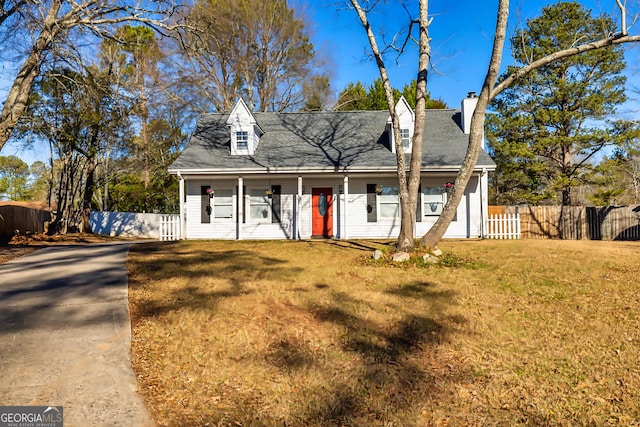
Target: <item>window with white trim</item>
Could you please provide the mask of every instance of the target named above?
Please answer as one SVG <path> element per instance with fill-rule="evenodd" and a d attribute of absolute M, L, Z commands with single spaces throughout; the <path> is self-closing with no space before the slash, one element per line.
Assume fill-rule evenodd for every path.
<path fill-rule="evenodd" d="M 270 222 L 271 220 L 271 205 L 267 189 L 254 189 L 250 191 L 249 202 L 249 218 L 252 220 Z"/>
<path fill-rule="evenodd" d="M 233 194 L 231 189 L 219 189 L 215 191 L 213 199 L 213 215 L 215 219 L 228 219 L 233 217 Z"/>
<path fill-rule="evenodd" d="M 422 191 L 423 212 L 422 212 L 424 216 L 439 216 L 442 212 L 444 205 L 446 201 L 447 194 L 443 186 L 437 187 L 424 187 Z"/>
<path fill-rule="evenodd" d="M 378 196 L 378 201 L 379 207 L 378 211 L 381 218 L 396 218 L 400 216 L 400 208 L 398 187 L 394 186 L 380 186 L 380 192 Z"/>
<path fill-rule="evenodd" d="M 247 151 L 248 149 L 248 132 L 246 131 L 237 131 L 236 134 L 236 146 L 238 151 Z"/>
<path fill-rule="evenodd" d="M 411 147 L 410 133 L 409 129 L 405 128 L 400 130 L 400 134 L 403 148 L 405 151 L 410 149 Z"/>

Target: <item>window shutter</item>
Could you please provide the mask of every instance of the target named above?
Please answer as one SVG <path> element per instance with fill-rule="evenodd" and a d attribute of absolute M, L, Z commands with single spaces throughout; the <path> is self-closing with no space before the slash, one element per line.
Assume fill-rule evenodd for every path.
<path fill-rule="evenodd" d="M 422 220 L 422 205 L 421 188 L 421 184 L 419 184 L 417 195 L 417 199 L 416 218 L 416 222 L 421 222 Z"/>
<path fill-rule="evenodd" d="M 211 222 L 211 210 L 210 199 L 209 194 L 207 190 L 210 190 L 210 186 L 201 186 L 201 223 L 205 224 Z"/>
<path fill-rule="evenodd" d="M 377 200 L 376 193 L 375 188 L 376 190 L 376 184 L 367 184 L 367 222 L 377 222 Z"/>
<path fill-rule="evenodd" d="M 272 214 L 272 223 L 281 223 L 281 185 L 271 185 L 272 197 L 271 202 Z"/>

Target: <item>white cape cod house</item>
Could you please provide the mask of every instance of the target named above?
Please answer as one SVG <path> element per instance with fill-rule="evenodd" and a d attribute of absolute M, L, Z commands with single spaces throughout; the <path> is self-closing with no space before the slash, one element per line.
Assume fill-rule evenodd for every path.
<path fill-rule="evenodd" d="M 231 112 L 204 115 L 199 120 L 186 149 L 168 170 L 180 180 L 180 205 L 181 237 L 188 239 L 306 239 L 314 237 L 345 239 L 374 238 L 396 238 L 400 228 L 400 212 L 396 175 L 396 157 L 388 111 L 311 112 L 285 113 L 252 113 L 241 99 Z M 462 110 L 426 110 L 421 180 L 415 235 L 420 237 L 433 225 L 447 199 L 448 192 L 466 153 L 470 120 L 477 98 L 472 95 L 462 101 Z M 445 238 L 468 238 L 485 236 L 487 215 L 487 172 L 495 169 L 495 164 L 483 150 Z M 410 154 L 414 114 L 403 97 L 397 104 L 405 152 Z"/>

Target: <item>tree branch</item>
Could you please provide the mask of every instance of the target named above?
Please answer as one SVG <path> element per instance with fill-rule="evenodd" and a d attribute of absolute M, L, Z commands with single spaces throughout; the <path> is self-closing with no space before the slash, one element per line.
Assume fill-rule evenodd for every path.
<path fill-rule="evenodd" d="M 616 3 L 621 13 L 621 33 L 624 37 L 625 36 L 627 35 L 626 14 L 626 0 L 624 5 L 621 0 L 616 0 Z"/>
<path fill-rule="evenodd" d="M 524 67 L 518 69 L 511 74 L 497 85 L 491 92 L 490 98 L 493 99 L 500 93 L 512 85 L 517 80 L 523 77 L 530 72 L 534 70 L 545 66 L 561 59 L 582 53 L 601 48 L 625 43 L 640 42 L 640 36 L 633 36 L 618 34 L 593 42 L 587 43 L 574 47 L 555 52 L 537 60 Z"/>

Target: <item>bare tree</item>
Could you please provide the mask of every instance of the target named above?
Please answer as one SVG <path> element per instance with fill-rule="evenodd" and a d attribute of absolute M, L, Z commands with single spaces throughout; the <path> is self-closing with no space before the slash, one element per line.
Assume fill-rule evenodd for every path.
<path fill-rule="evenodd" d="M 202 104 L 205 99 L 207 105 L 197 105 L 202 110 L 208 110 L 211 106 L 219 111 L 229 111 L 240 96 L 256 111 L 281 111 L 301 108 L 305 100 L 304 84 L 312 77 L 323 78 L 323 73 L 302 18 L 283 0 L 199 0 L 185 19 L 191 30 L 185 31 L 184 38 L 187 42 L 185 52 L 190 65 L 190 70 L 182 69 L 185 86 L 195 99 L 191 104 Z"/>
<path fill-rule="evenodd" d="M 453 189 L 441 214 L 433 226 L 421 239 L 421 244 L 428 247 L 434 247 L 442 239 L 454 216 L 476 164 L 482 145 L 484 121 L 487 107 L 493 98 L 531 71 L 568 57 L 608 46 L 640 41 L 640 36 L 629 36 L 626 23 L 627 13 L 624 1 L 615 0 L 621 15 L 621 25 L 617 34 L 604 34 L 601 39 L 588 42 L 555 52 L 519 68 L 512 69 L 509 75 L 496 84 L 503 52 L 509 14 L 509 0 L 499 0 L 495 33 L 491 58 L 472 118 L 467 153 L 455 180 Z M 419 0 L 419 18 L 410 20 L 407 41 L 411 36 L 413 26 L 417 26 L 419 33 L 418 43 L 419 49 L 417 80 L 417 100 L 415 112 L 416 117 L 411 158 L 411 167 L 408 174 L 402 145 L 399 139 L 400 131 L 386 66 L 367 17 L 367 10 L 363 9 L 359 0 L 350 0 L 366 33 L 383 82 L 394 129 L 397 158 L 401 209 L 401 229 L 398 241 L 398 250 L 410 250 L 414 245 L 413 227 L 415 223 L 415 211 L 420 175 L 422 153 L 424 122 L 424 101 L 428 62 L 430 54 L 430 40 L 428 36 L 428 28 L 431 21 L 428 14 L 428 0 Z M 368 1 L 366 3 L 375 6 L 378 1 Z"/>
<path fill-rule="evenodd" d="M 51 163 L 56 211 L 49 230 L 50 233 L 66 232 L 69 226 L 82 225 L 83 232 L 89 230 L 89 216 L 95 188 L 96 174 L 99 159 L 113 138 L 124 131 L 122 123 L 126 117 L 117 102 L 118 94 L 114 92 L 114 75 L 107 69 L 102 69 L 96 66 L 88 66 L 81 72 L 65 68 L 55 69 L 38 78 L 32 89 L 29 105 L 16 128 L 16 132 L 25 136 L 33 136 L 48 141 L 52 153 Z"/>
<path fill-rule="evenodd" d="M 0 0 L 0 26 L 7 22 L 14 16 L 18 14 L 23 7 L 27 4 L 27 0 Z"/>
<path fill-rule="evenodd" d="M 138 22 L 160 30 L 172 30 L 167 22 L 177 6 L 163 1 L 145 3 L 152 6 L 139 6 L 144 3 L 128 3 L 115 0 L 47 0 L 40 2 L 30 0 L 9 2 L 2 0 L 1 28 L 6 39 L 14 32 L 25 40 L 32 40 L 23 56 L 23 60 L 12 83 L 0 114 L 0 151 L 5 144 L 25 109 L 30 90 L 50 50 L 57 44 L 62 43 L 73 30 L 90 32 L 98 36 L 114 38 L 114 26 L 128 22 Z"/>

